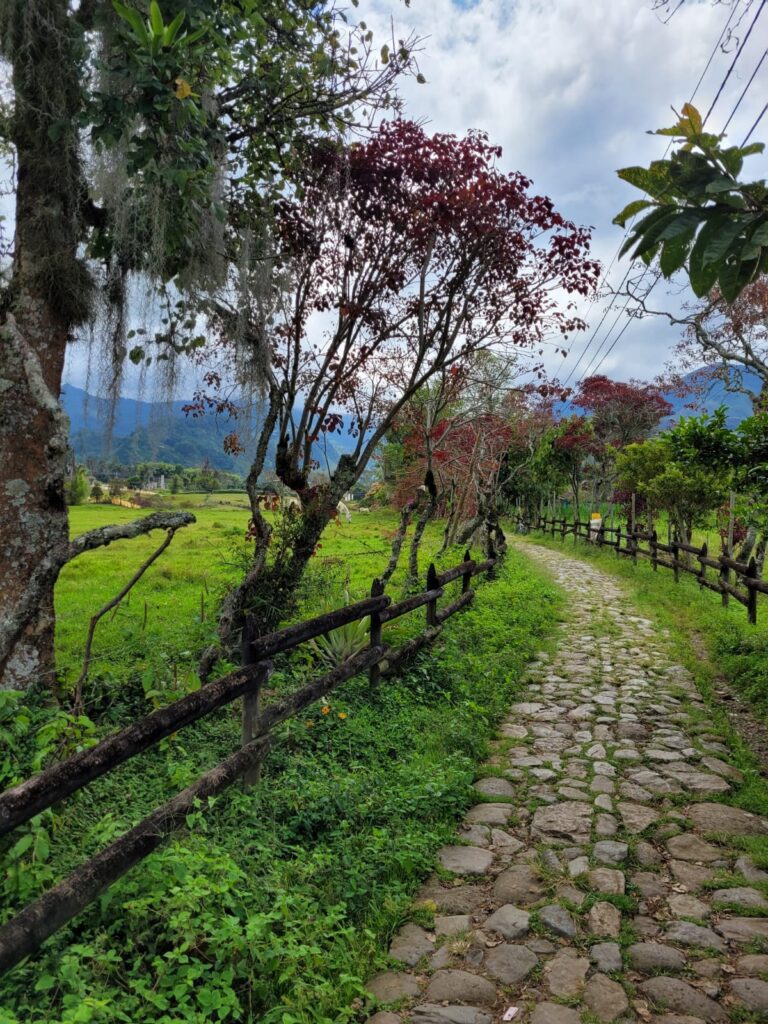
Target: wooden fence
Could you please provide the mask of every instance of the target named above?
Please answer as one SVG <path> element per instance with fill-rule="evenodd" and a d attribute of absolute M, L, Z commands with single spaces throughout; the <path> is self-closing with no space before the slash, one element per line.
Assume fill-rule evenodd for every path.
<path fill-rule="evenodd" d="M 246 787 L 255 782 L 272 740 L 273 730 L 351 678 L 367 670 L 371 685 L 396 672 L 405 660 L 438 637 L 444 622 L 474 599 L 471 579 L 481 573 L 491 575 L 504 550 L 481 563 L 473 561 L 467 551 L 463 563 L 439 574 L 430 564 L 425 590 L 393 604 L 378 580 L 374 580 L 369 598 L 254 640 L 251 620 L 244 628 L 241 668 L 148 715 L 93 746 L 0 793 L 0 837 L 184 727 L 242 696 L 242 742 L 240 748 L 19 912 L 0 929 L 0 975 L 37 950 L 43 942 L 90 904 L 99 894 L 164 842 L 173 830 L 181 826 L 198 801 L 219 793 L 241 778 Z M 371 617 L 368 646 L 327 672 L 262 710 L 259 693 L 272 671 L 271 658 L 344 625 Z M 426 609 L 426 629 L 394 651 L 383 642 L 384 625 L 421 607 Z M 461 593 L 441 609 L 437 607 L 446 585 L 461 579 Z"/>
<path fill-rule="evenodd" d="M 601 522 L 599 528 L 588 522 L 554 518 L 540 515 L 532 522 L 519 515 L 515 517 L 518 524 L 564 539 L 569 534 L 597 545 L 614 549 L 618 555 L 630 557 L 636 565 L 639 557 L 648 559 L 655 571 L 660 567 L 673 571 L 677 583 L 684 572 L 695 577 L 700 587 L 720 593 L 723 605 L 727 606 L 731 597 L 746 607 L 749 623 L 757 624 L 757 594 L 768 594 L 768 581 L 759 578 L 754 557 L 747 563 L 736 561 L 726 552 L 715 557 L 709 556 L 707 543 L 699 547 L 677 541 L 662 544 L 655 530 L 650 533 L 618 527 L 609 527 Z M 717 570 L 715 579 L 708 578 L 707 569 Z"/>

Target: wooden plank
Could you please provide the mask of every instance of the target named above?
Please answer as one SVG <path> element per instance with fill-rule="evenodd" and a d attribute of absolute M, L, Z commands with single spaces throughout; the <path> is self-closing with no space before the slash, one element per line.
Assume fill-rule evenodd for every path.
<path fill-rule="evenodd" d="M 271 731 L 277 726 L 334 690 L 341 683 L 369 669 L 371 665 L 391 656 L 386 644 L 375 648 L 366 648 L 330 671 L 282 699 L 270 705 L 263 710 L 259 720 L 259 734 L 263 735 Z"/>
<path fill-rule="evenodd" d="M 438 574 L 438 583 L 442 586 L 464 575 L 469 571 L 475 568 L 476 563 L 472 560 L 468 560 L 453 568 Z"/>
<path fill-rule="evenodd" d="M 122 763 L 153 746 L 166 737 L 252 690 L 259 688 L 272 669 L 268 662 L 240 669 L 163 708 L 157 710 L 96 745 L 80 752 L 0 794 L 0 835 L 4 834 L 53 804 L 63 799 Z"/>
<path fill-rule="evenodd" d="M 341 626 L 364 618 L 373 612 L 381 611 L 391 603 L 391 599 L 387 594 L 378 597 L 366 599 L 303 622 L 285 628 L 257 639 L 252 644 L 253 657 L 260 661 L 297 646 L 303 642 L 321 635 Z"/>
<path fill-rule="evenodd" d="M 391 621 L 443 596 L 443 588 L 439 587 L 434 590 L 428 590 L 391 605 L 382 611 L 379 615 L 380 621 L 384 623 Z"/>
<path fill-rule="evenodd" d="M 263 736 L 235 752 L 172 799 L 155 810 L 130 830 L 45 893 L 0 928 L 0 974 L 4 973 L 38 949 L 43 942 L 76 916 L 102 892 L 164 842 L 174 829 L 184 824 L 187 815 L 194 810 L 197 801 L 218 794 L 238 779 L 265 755 L 270 741 Z"/>
<path fill-rule="evenodd" d="M 399 669 L 401 665 L 421 649 L 435 640 L 442 633 L 443 626 L 439 625 L 424 632 L 394 651 L 386 655 L 382 664 L 382 673 L 386 678 L 394 675 Z"/>
<path fill-rule="evenodd" d="M 441 610 L 437 611 L 437 623 L 440 624 L 444 622 L 454 614 L 467 605 L 474 599 L 475 592 L 471 590 L 463 593 L 451 603 Z"/>

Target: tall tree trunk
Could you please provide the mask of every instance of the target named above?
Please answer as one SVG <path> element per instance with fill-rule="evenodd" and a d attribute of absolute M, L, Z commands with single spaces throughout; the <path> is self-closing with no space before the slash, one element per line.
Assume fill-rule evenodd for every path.
<path fill-rule="evenodd" d="M 12 279 L 3 301 L 0 355 L 0 522 L 4 555 L 0 578 L 0 670 L 1 688 L 24 688 L 35 682 L 52 683 L 54 676 L 54 629 L 53 590 L 59 570 L 44 568 L 45 556 L 65 551 L 68 531 L 64 486 L 67 463 L 67 425 L 59 403 L 65 351 L 71 327 L 86 316 L 91 282 L 76 253 L 82 234 L 81 212 L 85 198 L 79 155 L 76 118 L 80 107 L 80 86 L 67 0 L 4 0 L 16 9 L 8 17 L 6 53 L 12 64 L 15 103 L 11 131 L 17 159 L 16 238 Z M 11 635 L 8 617 L 30 587 L 42 581 L 42 599 L 18 635 Z"/>

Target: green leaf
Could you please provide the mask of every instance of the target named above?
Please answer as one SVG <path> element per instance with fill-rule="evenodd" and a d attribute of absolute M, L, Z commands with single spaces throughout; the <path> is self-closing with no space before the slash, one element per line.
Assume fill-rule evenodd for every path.
<path fill-rule="evenodd" d="M 636 224 L 632 230 L 632 234 L 623 245 L 620 251 L 620 257 L 636 245 L 648 229 L 661 220 L 666 220 L 676 215 L 678 208 L 675 206 L 661 206 L 656 208 L 649 214 Z"/>
<path fill-rule="evenodd" d="M 707 243 L 703 253 L 702 260 L 704 265 L 715 264 L 721 261 L 726 255 L 735 241 L 742 232 L 744 224 L 739 220 L 731 219 L 716 232 L 713 232 L 711 240 Z"/>
<path fill-rule="evenodd" d="M 653 170 L 641 167 L 630 167 L 619 170 L 617 174 L 619 178 L 640 189 L 657 199 L 668 190 L 668 177 L 665 168 L 657 168 Z"/>
<path fill-rule="evenodd" d="M 164 30 L 163 37 L 163 46 L 170 47 L 173 43 L 186 17 L 186 12 L 182 9 Z"/>
<path fill-rule="evenodd" d="M 733 178 L 721 177 L 714 180 L 705 186 L 705 192 L 711 194 L 726 192 L 738 187 L 738 184 Z"/>
<path fill-rule="evenodd" d="M 639 241 L 633 253 L 633 258 L 643 257 L 656 247 L 662 238 L 666 229 L 679 218 L 679 207 L 673 206 L 661 209 L 662 216 L 656 218 L 650 223 L 652 215 L 644 219 L 636 230 L 639 237 Z"/>
<path fill-rule="evenodd" d="M 683 235 L 665 241 L 661 253 L 659 263 L 661 271 L 665 278 L 669 278 L 683 266 L 690 250 L 696 231 L 695 225 Z"/>
<path fill-rule="evenodd" d="M 708 294 L 717 279 L 717 265 L 704 266 L 702 259 L 703 248 L 700 244 L 702 230 L 689 256 L 689 276 L 692 289 L 695 295 L 700 298 Z"/>
<path fill-rule="evenodd" d="M 612 223 L 624 227 L 627 221 L 633 217 L 642 210 L 647 208 L 652 205 L 651 201 L 642 199 L 629 202 L 622 211 L 614 217 Z"/>
<path fill-rule="evenodd" d="M 128 23 L 133 28 L 134 32 L 142 44 L 146 47 L 150 45 L 150 40 L 145 23 L 138 11 L 119 2 L 119 0 L 113 0 L 113 5 L 116 13 Z"/>
<path fill-rule="evenodd" d="M 740 259 L 734 257 L 730 261 L 721 265 L 719 269 L 718 282 L 724 299 L 728 302 L 732 302 L 737 296 L 740 290 L 739 279 L 739 275 L 741 264 Z"/>
<path fill-rule="evenodd" d="M 689 232 L 694 233 L 703 218 L 703 211 L 698 210 L 685 210 L 664 227 L 660 234 L 657 236 L 658 240 L 664 242 L 688 234 Z"/>
<path fill-rule="evenodd" d="M 163 36 L 165 27 L 163 17 L 159 6 L 156 0 L 151 0 L 149 8 L 150 21 L 153 33 L 157 36 Z"/>
<path fill-rule="evenodd" d="M 768 245 L 768 222 L 767 222 L 760 225 L 752 234 L 750 238 L 751 244 L 763 247 Z"/>

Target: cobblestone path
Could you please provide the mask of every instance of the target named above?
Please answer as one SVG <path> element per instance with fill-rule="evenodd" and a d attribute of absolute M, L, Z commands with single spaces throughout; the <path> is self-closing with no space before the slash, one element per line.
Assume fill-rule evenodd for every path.
<path fill-rule="evenodd" d="M 369 1024 L 490 1024 L 513 1019 L 524 1024 L 589 1024 L 636 1021 L 672 1024 L 768 1019 L 768 873 L 758 870 L 731 836 L 768 835 L 768 821 L 720 802 L 741 783 L 686 668 L 674 663 L 653 623 L 638 616 L 616 580 L 587 564 L 532 545 L 525 550 L 553 576 L 570 597 L 570 618 L 562 627 L 556 654 L 531 663 L 527 687 L 511 710 L 493 754 L 476 786 L 480 802 L 469 810 L 455 843 L 438 852 L 442 868 L 419 893 L 421 924 L 407 923 L 394 939 L 389 954 L 399 964 L 368 983 L 380 1007 Z"/>

